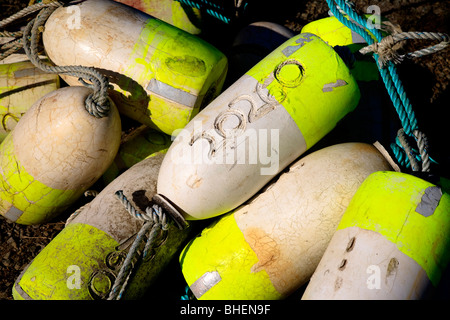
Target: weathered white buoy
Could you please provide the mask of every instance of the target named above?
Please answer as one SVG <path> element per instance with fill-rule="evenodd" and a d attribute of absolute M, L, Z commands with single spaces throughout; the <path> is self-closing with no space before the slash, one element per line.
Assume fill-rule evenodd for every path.
<path fill-rule="evenodd" d="M 53 300 L 87 300 L 108 298 L 116 279 L 133 242 L 143 225 L 143 221 L 131 215 L 115 194 L 120 189 L 135 208 L 141 212 L 151 205 L 151 200 L 156 191 L 156 181 L 163 154 L 159 154 L 141 161 L 122 174 L 107 186 L 90 202 L 73 214 L 62 231 L 38 254 L 17 279 L 13 288 L 14 299 Z M 126 286 L 123 299 L 139 299 L 151 286 L 173 257 L 178 253 L 195 226 L 180 230 L 170 222 L 168 230 L 160 230 L 157 236 L 156 244 L 144 260 L 134 259 L 135 268 Z M 138 247 L 142 250 L 142 244 Z"/>
<path fill-rule="evenodd" d="M 288 40 L 250 70 L 197 115 L 178 135 L 170 147 L 161 167 L 158 182 L 158 193 L 189 219 L 203 219 L 226 213 L 240 205 L 254 195 L 272 178 L 334 128 L 337 122 L 357 105 L 359 98 L 358 86 L 345 64 L 334 50 L 318 37 L 311 34 L 301 34 Z"/>
<path fill-rule="evenodd" d="M 8 219 L 21 224 L 38 224 L 47 221 L 67 208 L 104 173 L 114 159 L 120 143 L 121 127 L 119 113 L 111 100 L 109 115 L 101 118 L 93 117 L 86 109 L 85 100 L 93 91 L 88 88 L 79 86 L 62 88 L 48 94 L 36 101 L 20 120 L 13 130 L 0 145 L 0 213 Z"/>
<path fill-rule="evenodd" d="M 347 206 L 358 187 L 367 176 L 378 170 L 392 170 L 388 161 L 374 146 L 362 143 L 347 143 L 327 147 L 299 159 L 254 198 L 231 213 L 226 215 L 206 229 L 186 246 L 180 257 L 182 271 L 191 290 L 197 299 L 284 299 L 308 281 L 320 260 Z"/>
<path fill-rule="evenodd" d="M 450 195 L 440 187 L 411 175 L 393 172 L 377 172 L 370 175 L 362 184 L 352 199 L 304 293 L 302 299 L 383 299 L 418 299 L 429 298 L 433 288 L 437 286 L 450 260 Z"/>
<path fill-rule="evenodd" d="M 33 103 L 45 95 L 59 88 L 59 79 L 58 75 L 45 73 L 41 71 L 28 61 L 23 61 L 14 63 L 0 64 L 0 116 L 1 120 L 0 131 L 0 141 L 3 141 L 6 136 L 15 126 L 24 113 L 30 108 Z"/>
<path fill-rule="evenodd" d="M 199 9 L 182 4 L 178 1 L 170 0 L 115 0 L 116 1 L 128 5 L 146 13 L 189 33 L 197 35 L 202 32 L 202 21 L 201 19 L 202 15 Z"/>
<path fill-rule="evenodd" d="M 46 21 L 43 42 L 48 56 L 55 65 L 81 65 L 95 68 L 107 76 L 116 89 L 109 93 L 122 114 L 171 135 L 174 130 L 183 128 L 199 110 L 220 93 L 227 70 L 227 59 L 219 50 L 201 39 L 131 7 L 111 0 L 87 0 L 71 6 L 57 8 Z M 62 75 L 63 79 L 71 85 L 78 85 L 78 79 Z"/>

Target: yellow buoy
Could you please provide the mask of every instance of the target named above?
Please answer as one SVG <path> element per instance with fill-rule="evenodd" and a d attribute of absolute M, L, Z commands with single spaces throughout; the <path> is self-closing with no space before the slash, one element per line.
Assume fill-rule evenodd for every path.
<path fill-rule="evenodd" d="M 69 206 L 104 173 L 114 159 L 120 143 L 121 125 L 118 111 L 111 101 L 108 116 L 100 118 L 93 117 L 86 109 L 85 100 L 93 91 L 88 88 L 79 86 L 59 89 L 46 95 L 34 103 L 21 119 L 13 130 L 0 145 L 0 213 L 8 219 L 21 224 L 38 224 L 49 220 Z"/>
<path fill-rule="evenodd" d="M 295 35 L 291 30 L 281 25 L 272 22 L 264 21 L 257 21 L 259 22 L 254 22 L 241 29 L 234 39 L 228 56 L 229 62 L 229 68 L 225 85 L 228 88 L 228 83 L 232 84 L 255 65 L 279 46 Z"/>
<path fill-rule="evenodd" d="M 377 172 L 370 175 L 359 188 L 351 201 L 303 295 L 303 299 L 416 299 L 429 298 L 433 287 L 437 286 L 450 259 L 450 195 L 443 188 L 409 174 L 390 172 Z"/>
<path fill-rule="evenodd" d="M 333 16 L 313 21 L 307 24 L 302 28 L 302 32 L 308 32 L 316 35 L 333 47 L 344 59 L 349 66 L 352 74 L 357 82 L 362 95 L 357 108 L 347 117 L 343 120 L 333 134 L 328 136 L 326 143 L 330 144 L 355 141 L 370 143 L 374 141 L 379 141 L 383 144 L 388 144 L 392 141 L 390 137 L 396 136 L 397 132 L 397 128 L 393 125 L 391 119 L 396 116 L 393 112 L 391 105 L 387 105 L 384 100 L 388 98 L 385 86 L 379 75 L 379 71 L 375 61 L 371 55 L 367 55 L 357 54 L 359 50 L 367 45 L 364 39 L 356 32 L 352 30 L 340 22 L 337 18 Z M 392 24 L 381 18 L 383 35 L 387 35 L 388 31 L 392 31 L 394 27 L 386 28 Z"/>
<path fill-rule="evenodd" d="M 183 128 L 198 111 L 220 93 L 227 72 L 227 59 L 219 50 L 199 38 L 129 6 L 110 0 L 90 0 L 66 7 L 60 7 L 53 12 L 46 22 L 42 40 L 48 56 L 55 65 L 81 65 L 95 68 L 107 76 L 116 89 L 109 93 L 122 114 L 170 135 L 177 129 Z M 62 75 L 63 79 L 71 85 L 78 85 L 77 78 Z"/>
<path fill-rule="evenodd" d="M 182 4 L 178 1 L 170 0 L 114 0 L 116 1 L 133 7 L 185 31 L 196 35 L 202 33 L 202 23 L 201 19 L 202 15 L 199 9 Z"/>
<path fill-rule="evenodd" d="M 359 98 L 359 89 L 347 66 L 333 49 L 318 37 L 311 34 L 300 34 L 288 40 L 267 56 L 232 85 L 196 116 L 178 135 L 170 147 L 161 167 L 158 182 L 158 193 L 180 210 L 187 219 L 203 219 L 229 212 L 250 198 L 277 174 L 332 130 L 338 122 L 357 105 Z"/>
<path fill-rule="evenodd" d="M 328 147 L 312 153 L 300 159 L 290 166 L 288 171 L 281 175 L 247 203 L 216 221 L 188 244 L 180 256 L 180 262 L 183 274 L 194 295 L 199 299 L 278 299 L 285 298 L 309 280 L 329 242 L 347 206 L 358 187 L 367 176 L 376 171 L 392 169 L 388 161 L 374 146 L 362 143 L 346 143 Z"/>

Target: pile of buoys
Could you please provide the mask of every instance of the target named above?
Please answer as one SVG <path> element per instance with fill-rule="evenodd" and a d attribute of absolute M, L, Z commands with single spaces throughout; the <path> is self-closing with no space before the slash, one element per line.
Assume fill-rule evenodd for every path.
<path fill-rule="evenodd" d="M 285 298 L 308 281 L 316 267 L 354 193 L 365 178 L 373 172 L 383 170 L 392 170 L 390 164 L 375 147 L 362 143 L 348 143 L 331 146 L 312 153 L 293 163 L 286 172 L 282 174 L 249 202 L 223 217 L 204 230 L 201 235 L 186 246 L 180 257 L 180 261 L 183 273 L 194 295 L 199 299 L 276 299 Z"/>
<path fill-rule="evenodd" d="M 164 272 L 171 266 L 186 281 L 178 283 L 181 297 L 184 286 L 190 299 L 215 300 L 286 299 L 304 287 L 303 299 L 425 299 L 439 283 L 450 260 L 450 219 L 448 215 L 450 200 L 445 180 L 432 180 L 433 176 L 405 174 L 382 145 L 392 139 L 392 123 L 381 108 L 378 67 L 375 60 L 362 58 L 356 51 L 367 45 L 362 37 L 333 16 L 309 23 L 297 34 L 283 26 L 267 21 L 252 22 L 240 28 L 224 53 L 201 37 L 206 26 L 201 19 L 206 7 L 220 8 L 215 1 L 88 0 L 70 3 L 46 2 L 29 7 L 27 12 L 40 11 L 21 32 L 26 61 L 0 63 L 0 114 L 2 118 L 0 153 L 0 215 L 14 223 L 31 225 L 47 223 L 58 216 L 66 219 L 65 227 L 34 257 L 16 279 L 11 291 L 15 300 L 60 300 L 139 299 L 159 289 Z M 75 202 L 89 192 L 95 198 L 74 209 Z M 46 55 L 38 50 L 40 43 Z"/>

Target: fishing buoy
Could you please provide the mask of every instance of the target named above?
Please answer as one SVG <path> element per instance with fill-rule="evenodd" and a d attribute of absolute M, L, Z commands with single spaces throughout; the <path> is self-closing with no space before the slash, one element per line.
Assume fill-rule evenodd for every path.
<path fill-rule="evenodd" d="M 191 7 L 174 0 L 114 0 L 116 1 L 128 5 L 146 13 L 187 32 L 196 35 L 201 34 L 202 29 L 201 16 L 200 10 L 194 7 Z"/>
<path fill-rule="evenodd" d="M 444 190 L 429 182 L 408 174 L 391 172 L 377 172 L 370 175 L 363 183 L 355 194 L 344 215 L 303 295 L 302 299 L 417 299 L 426 298 L 432 288 L 437 286 L 450 258 L 450 218 L 448 214 L 450 206 L 450 195 Z"/>
<path fill-rule="evenodd" d="M 0 213 L 8 219 L 21 224 L 38 224 L 50 220 L 69 206 L 104 173 L 114 159 L 120 143 L 121 125 L 118 111 L 111 101 L 109 114 L 101 118 L 93 117 L 86 109 L 85 100 L 92 93 L 91 89 L 80 86 L 62 88 L 47 94 L 32 105 L 0 146 Z"/>
<path fill-rule="evenodd" d="M 158 180 L 158 193 L 164 201 L 169 202 L 187 219 L 205 219 L 228 212 L 243 203 L 256 193 L 271 179 L 329 132 L 341 118 L 354 109 L 359 99 L 358 87 L 345 64 L 335 51 L 318 37 L 311 34 L 300 34 L 284 43 L 240 78 L 194 118 L 178 135 L 169 149 L 161 167 Z"/>
<path fill-rule="evenodd" d="M 333 16 L 310 22 L 302 28 L 302 32 L 307 32 L 315 34 L 330 45 L 333 46 L 350 67 L 351 72 L 358 84 L 361 94 L 361 98 L 355 112 L 353 112 L 341 122 L 339 127 L 331 135 L 327 137 L 326 145 L 342 142 L 348 142 L 357 141 L 369 143 L 373 141 L 380 141 L 383 145 L 388 144 L 395 138 L 398 129 L 397 122 L 391 120 L 398 117 L 392 107 L 385 102 L 389 99 L 386 93 L 386 89 L 379 75 L 379 71 L 375 61 L 372 56 L 368 55 L 356 54 L 359 50 L 367 45 L 366 41 L 357 33 L 340 22 L 336 17 Z M 380 18 L 383 35 L 387 35 L 395 29 L 395 26 L 388 21 Z M 363 26 L 366 30 L 368 26 Z"/>
<path fill-rule="evenodd" d="M 168 134 L 172 134 L 174 130 L 183 128 L 199 110 L 220 93 L 227 70 L 227 59 L 219 50 L 199 38 L 129 6 L 110 0 L 88 0 L 69 7 L 60 7 L 53 12 L 46 22 L 43 34 L 43 43 L 49 58 L 57 65 L 82 65 L 96 68 L 107 76 L 115 88 L 110 94 L 122 114 Z M 76 77 L 61 76 L 70 86 L 79 84 Z M 77 26 L 73 17 L 75 13 L 79 17 Z"/>
<path fill-rule="evenodd" d="M 258 21 L 260 22 L 255 22 L 243 28 L 236 36 L 234 40 L 228 57 L 229 61 L 229 67 L 226 82 L 232 84 L 255 65 L 279 46 L 295 35 L 296 34 L 289 29 L 276 23 L 265 21 Z M 224 87 L 229 87 L 226 83 Z"/>
<path fill-rule="evenodd" d="M 163 154 L 159 154 L 141 161 L 122 174 L 107 186 L 90 202 L 81 208 L 70 217 L 64 229 L 37 255 L 16 280 L 13 289 L 13 297 L 17 300 L 27 299 L 40 300 L 87 300 L 108 298 L 126 258 L 138 233 L 142 228 L 144 222 L 130 214 L 115 193 L 120 189 L 135 208 L 144 212 L 147 207 L 151 205 L 151 199 L 156 191 L 156 181 Z M 159 230 L 155 243 L 148 255 L 141 260 L 132 260 L 136 266 L 125 290 L 123 299 L 138 299 L 145 293 L 169 262 L 180 250 L 193 229 L 192 225 L 182 231 L 170 222 L 167 230 Z M 137 247 L 142 250 L 142 244 Z"/>
<path fill-rule="evenodd" d="M 142 126 L 133 131 L 122 138 L 119 150 L 113 162 L 103 175 L 103 181 L 106 185 L 112 181 L 135 164 L 150 156 L 154 156 L 160 153 L 166 153 L 171 143 L 171 137 L 161 132 L 142 125 Z"/>
<path fill-rule="evenodd" d="M 226 215 L 206 229 L 186 246 L 180 257 L 182 272 L 193 294 L 199 299 L 279 299 L 287 297 L 309 280 L 329 242 L 347 206 L 358 187 L 368 175 L 379 170 L 392 170 L 388 161 L 374 146 L 362 143 L 347 143 L 332 146 L 316 151 L 292 164 L 289 169 L 254 198 L 231 213 Z"/>
<path fill-rule="evenodd" d="M 30 62 L 26 61 L 21 62 L 4 64 L 0 64 L 0 115 L 1 119 L 0 134 L 0 141 L 3 141 L 7 134 L 14 128 L 21 117 L 30 107 L 34 102 L 41 98 L 46 94 L 51 92 L 59 88 L 59 76 L 43 72 L 38 69 Z"/>

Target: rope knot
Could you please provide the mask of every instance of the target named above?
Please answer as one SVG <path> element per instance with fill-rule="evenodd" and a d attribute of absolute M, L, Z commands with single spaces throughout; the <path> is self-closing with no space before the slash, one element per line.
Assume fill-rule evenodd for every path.
<path fill-rule="evenodd" d="M 448 35 L 444 33 L 424 32 L 403 32 L 390 35 L 383 38 L 378 42 L 374 43 L 363 48 L 358 52 L 365 54 L 372 52 L 379 55 L 378 61 L 382 69 L 386 65 L 388 61 L 392 61 L 396 64 L 402 62 L 405 57 L 410 58 L 417 58 L 437 52 L 447 47 L 450 39 Z M 400 42 L 406 40 L 421 40 L 440 41 L 440 43 L 418 50 L 401 55 L 398 52 Z"/>
<path fill-rule="evenodd" d="M 94 98 L 94 94 L 89 94 L 85 101 L 85 107 L 89 114 L 97 118 L 102 118 L 107 116 L 109 112 L 110 108 L 110 107 L 109 99 L 102 103 L 98 103 L 97 99 Z"/>
<path fill-rule="evenodd" d="M 359 53 L 366 54 L 372 52 L 378 55 L 378 61 L 381 67 L 384 67 L 389 60 L 397 64 L 402 62 L 404 58 L 404 55 L 400 55 L 397 51 L 396 45 L 396 41 L 392 35 L 384 37 L 380 42 L 376 42 L 368 46 L 361 49 Z"/>

